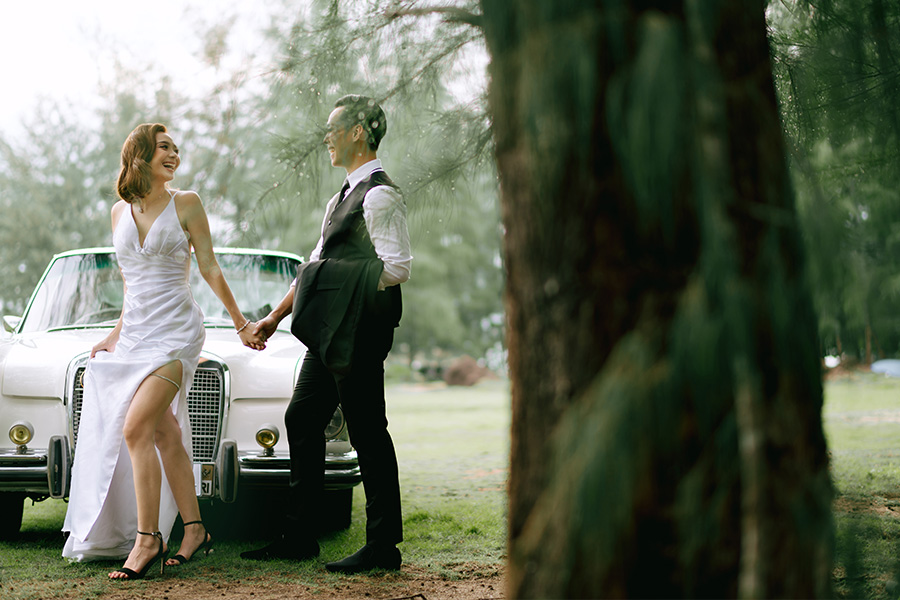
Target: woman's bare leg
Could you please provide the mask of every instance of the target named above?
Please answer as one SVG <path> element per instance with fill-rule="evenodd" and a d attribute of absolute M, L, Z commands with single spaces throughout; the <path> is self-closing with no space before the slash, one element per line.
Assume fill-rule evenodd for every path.
<path fill-rule="evenodd" d="M 200 512 L 196 491 L 192 465 L 182 441 L 182 431 L 172 411 L 168 411 L 161 420 L 157 429 L 156 444 L 161 456 L 167 479 L 183 522 L 188 523 L 201 520 Z M 196 526 L 186 527 L 179 554 L 189 559 L 200 545 L 206 540 L 206 527 Z M 169 564 L 177 564 L 176 560 L 170 559 Z"/>
<path fill-rule="evenodd" d="M 126 415 L 123 433 L 132 463 L 137 508 L 138 530 L 151 533 L 159 530 L 161 471 L 155 445 L 156 431 L 162 418 L 168 409 L 178 390 L 172 383 L 156 376 L 148 376 L 141 384 L 136 392 Z M 159 543 L 156 538 L 138 534 L 135 545 L 123 566 L 138 572 L 155 556 L 159 549 Z M 154 371 L 176 381 L 180 381 L 181 363 L 177 361 Z M 128 576 L 120 572 L 110 572 L 110 578 L 123 578 Z M 177 378 L 169 377 L 173 373 Z"/>

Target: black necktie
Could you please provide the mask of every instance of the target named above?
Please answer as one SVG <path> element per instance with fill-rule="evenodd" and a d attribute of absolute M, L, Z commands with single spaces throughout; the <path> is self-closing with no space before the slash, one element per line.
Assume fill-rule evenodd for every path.
<path fill-rule="evenodd" d="M 339 204 L 343 201 L 346 195 L 350 188 L 350 184 L 349 181 L 345 181 L 343 186 L 341 189 L 339 198 L 338 203 Z"/>

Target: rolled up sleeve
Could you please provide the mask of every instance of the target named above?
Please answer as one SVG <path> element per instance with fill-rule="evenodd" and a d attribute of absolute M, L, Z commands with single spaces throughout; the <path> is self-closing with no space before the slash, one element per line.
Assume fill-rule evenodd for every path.
<path fill-rule="evenodd" d="M 412 259 L 407 224 L 407 215 L 406 204 L 401 195 L 395 188 L 388 186 L 376 186 L 368 192 L 363 203 L 364 219 L 377 256 L 385 264 L 379 283 L 379 290 L 406 282 L 410 277 L 411 263 Z"/>

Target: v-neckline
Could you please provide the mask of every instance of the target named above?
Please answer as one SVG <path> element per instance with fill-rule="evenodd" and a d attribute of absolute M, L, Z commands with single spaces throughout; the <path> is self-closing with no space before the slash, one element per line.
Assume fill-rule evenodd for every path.
<path fill-rule="evenodd" d="M 136 230 L 140 249 L 143 250 L 146 242 L 157 221 L 159 220 L 168 208 L 169 204 L 173 202 L 174 195 L 171 191 L 167 190 L 169 194 L 169 198 L 166 205 L 164 206 L 162 210 L 153 221 L 148 228 L 143 240 L 141 240 L 140 231 L 133 212 L 133 204 L 130 205 L 130 209 L 132 220 Z"/>

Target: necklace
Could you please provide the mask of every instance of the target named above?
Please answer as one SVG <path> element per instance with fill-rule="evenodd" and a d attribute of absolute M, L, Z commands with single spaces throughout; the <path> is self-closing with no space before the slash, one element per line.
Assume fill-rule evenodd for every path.
<path fill-rule="evenodd" d="M 144 208 L 146 203 L 144 198 L 138 198 L 138 209 L 140 213 L 145 213 Z M 161 199 L 166 192 L 165 188 L 153 201 Z"/>

